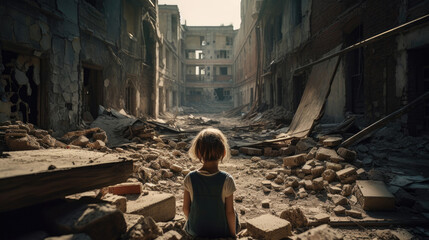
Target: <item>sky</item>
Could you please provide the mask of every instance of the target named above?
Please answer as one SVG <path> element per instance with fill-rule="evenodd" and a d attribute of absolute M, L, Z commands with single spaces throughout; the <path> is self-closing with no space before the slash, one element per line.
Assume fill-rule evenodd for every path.
<path fill-rule="evenodd" d="M 181 24 L 185 24 L 185 20 L 188 26 L 211 26 L 228 25 L 233 24 L 235 30 L 240 27 L 240 0 L 159 0 L 158 3 L 160 5 L 164 4 L 173 5 L 178 5 L 181 17 Z"/>

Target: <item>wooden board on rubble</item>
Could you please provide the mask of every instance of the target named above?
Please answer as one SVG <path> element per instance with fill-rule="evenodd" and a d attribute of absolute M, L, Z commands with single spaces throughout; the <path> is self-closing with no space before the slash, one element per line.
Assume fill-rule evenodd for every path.
<path fill-rule="evenodd" d="M 331 87 L 331 84 L 335 76 L 339 61 L 339 57 L 337 56 L 313 66 L 300 102 L 297 110 L 292 120 L 287 136 L 302 138 L 308 135 L 314 126 L 314 124 L 323 114 L 323 109 Z M 340 49 L 338 47 L 332 51 L 336 52 Z"/>
<path fill-rule="evenodd" d="M 133 168 L 133 162 L 120 159 L 118 155 L 74 149 L 54 149 L 50 150 L 42 150 L 26 151 L 6 152 L 9 156 L 4 158 L 0 158 L 0 212 L 11 210 L 62 197 L 69 195 L 123 182 L 132 174 Z"/>
<path fill-rule="evenodd" d="M 329 225 L 334 227 L 356 226 L 361 227 L 370 227 L 398 225 L 405 226 L 426 226 L 429 224 L 429 220 L 423 217 L 414 214 L 399 212 L 373 212 L 372 216 L 359 219 L 343 216 L 345 217 L 331 217 Z"/>

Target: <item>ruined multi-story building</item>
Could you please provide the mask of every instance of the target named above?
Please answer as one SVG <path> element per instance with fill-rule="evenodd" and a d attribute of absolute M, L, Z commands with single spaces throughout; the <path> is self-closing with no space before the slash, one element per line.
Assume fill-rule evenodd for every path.
<path fill-rule="evenodd" d="M 155 114 L 156 82 L 155 72 L 158 40 L 156 8 L 157 2 L 152 0 L 124 0 L 120 1 L 98 0 L 78 0 L 74 1 L 54 0 L 37 0 L 33 1 L 21 0 L 5 0 L 0 2 L 0 69 L 1 73 L 0 94 L 0 120 L 11 119 L 33 123 L 43 128 L 52 129 L 59 134 L 74 128 L 83 121 L 89 121 L 97 117 L 100 105 L 108 108 L 123 109 L 134 115 Z"/>
<path fill-rule="evenodd" d="M 235 66 L 238 104 L 245 104 L 252 101 L 252 94 L 244 94 L 255 85 L 255 95 L 259 101 L 271 107 L 279 105 L 294 112 L 298 106 L 312 68 L 310 67 L 303 69 L 301 67 L 330 54 L 423 16 L 429 13 L 429 1 L 344 1 L 300 0 L 282 1 L 266 0 L 264 1 L 242 1 L 242 10 L 244 22 L 238 34 Z M 340 55 L 340 59 L 325 106 L 323 121 L 340 122 L 348 113 L 364 116 L 366 120 L 373 121 L 398 109 L 429 90 L 428 59 L 429 30 L 425 20 L 402 29 L 393 34 L 389 34 L 361 47 Z M 405 128 L 412 133 L 429 132 L 429 106 L 427 101 L 402 118 Z M 256 49 L 257 54 L 245 50 L 246 46 L 250 49 Z M 255 80 L 248 79 L 256 73 Z"/>
<path fill-rule="evenodd" d="M 185 100 L 186 104 L 221 101 L 230 102 L 232 107 L 233 77 L 233 41 L 236 33 L 233 29 L 233 26 L 188 26 L 184 25 L 184 44 L 183 48 L 184 56 L 184 66 L 186 91 Z"/>
<path fill-rule="evenodd" d="M 159 5 L 158 10 L 159 28 L 163 37 L 162 38 L 162 43 L 159 48 L 159 66 L 158 70 L 159 78 L 158 82 L 159 106 L 159 112 L 164 112 L 168 109 L 172 109 L 173 107 L 177 107 L 183 103 L 185 90 L 184 85 L 184 80 L 181 73 L 183 61 L 181 56 L 182 40 L 182 29 L 180 23 L 180 13 L 177 5 Z"/>

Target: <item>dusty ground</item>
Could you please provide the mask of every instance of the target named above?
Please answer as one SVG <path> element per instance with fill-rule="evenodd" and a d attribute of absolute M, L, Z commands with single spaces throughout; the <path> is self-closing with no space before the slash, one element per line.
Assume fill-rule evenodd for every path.
<path fill-rule="evenodd" d="M 270 158 L 272 157 L 261 157 L 261 160 L 253 161 L 250 156 L 240 154 L 225 162 L 219 167 L 223 170 L 231 174 L 235 179 L 237 190 L 235 194 L 235 207 L 239 215 L 240 221 L 244 222 L 249 219 L 268 213 L 279 216 L 282 211 L 292 206 L 296 206 L 300 207 L 308 218 L 320 213 L 326 213 L 331 214 L 332 210 L 335 206 L 327 197 L 325 190 L 319 193 L 311 192 L 306 198 L 291 197 L 283 194 L 284 186 L 277 191 L 273 189 L 264 192 L 262 186 L 262 181 L 266 180 L 265 176 L 268 172 L 282 170 L 282 157 Z M 378 228 L 370 228 L 357 225 L 357 226 L 345 228 L 335 228 L 345 236 L 345 239 L 390 239 L 395 238 L 390 233 L 394 232 L 403 239 L 424 239 L 423 234 L 419 228 L 401 228 L 397 226 L 393 226 Z M 177 200 L 177 219 L 183 219 L 182 204 L 183 206 L 183 191 L 182 186 L 183 176 L 176 176 L 171 179 L 159 181 L 155 188 L 163 192 L 168 192 L 174 194 Z M 210 115 L 206 117 L 220 121 L 220 124 L 212 124 L 213 127 L 219 128 L 225 132 L 229 139 L 240 134 L 232 130 L 235 127 L 251 124 L 238 118 L 220 118 L 215 115 Z M 185 155 L 176 159 L 178 164 L 189 170 L 198 169 L 202 164 L 192 161 Z M 262 130 L 261 132 L 245 133 L 240 133 L 246 136 L 254 136 L 256 139 L 262 135 L 269 136 L 278 134 L 278 131 L 271 131 Z M 188 125 L 179 117 L 177 120 L 177 125 L 187 129 L 191 128 L 196 129 L 201 129 L 208 126 L 200 126 Z M 351 208 L 363 212 L 363 217 L 367 216 L 352 195 L 350 202 L 352 203 Z M 269 199 L 270 204 L 269 208 L 262 208 L 262 201 Z M 293 234 L 297 234 L 307 229 L 295 229 Z"/>

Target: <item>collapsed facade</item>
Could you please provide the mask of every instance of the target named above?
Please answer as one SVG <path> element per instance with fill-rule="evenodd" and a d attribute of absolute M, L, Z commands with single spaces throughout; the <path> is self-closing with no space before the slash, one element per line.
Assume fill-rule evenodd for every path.
<path fill-rule="evenodd" d="M 237 48 L 234 62 L 236 91 L 235 96 L 237 106 L 252 102 L 256 98 L 258 103 L 269 107 L 282 106 L 291 111 L 296 112 L 312 67 L 296 71 L 300 67 L 366 39 L 423 16 L 429 12 L 429 1 L 332 1 L 310 0 L 276 1 L 270 0 L 260 1 L 242 1 L 242 23 L 236 41 Z M 406 28 L 398 33 L 384 37 L 364 47 L 359 48 L 342 55 L 331 86 L 330 93 L 325 103 L 323 122 L 340 122 L 349 114 L 364 116 L 366 120 L 373 121 L 398 109 L 429 90 L 428 79 L 428 55 L 429 33 L 426 21 L 410 28 Z M 429 129 L 429 104 L 427 100 L 401 120 L 410 134 L 427 133 Z"/>
<path fill-rule="evenodd" d="M 74 128 L 84 121 L 90 121 L 97 117 L 100 105 L 117 109 L 124 109 L 131 114 L 138 116 L 144 114 L 156 114 L 154 100 L 156 96 L 156 79 L 155 72 L 157 55 L 156 50 L 159 36 L 157 29 L 156 1 L 146 0 L 133 1 L 129 0 L 117 1 L 90 0 L 68 1 L 13 1 L 5 0 L 0 6 L 0 20 L 2 24 L 0 32 L 0 55 L 1 85 L 0 120 L 19 120 L 32 123 L 46 129 L 51 129 L 60 134 Z"/>

